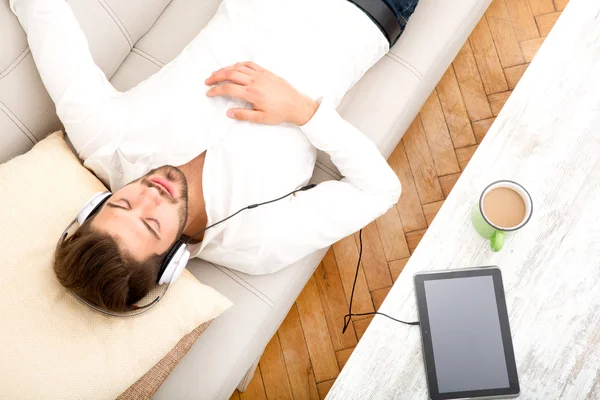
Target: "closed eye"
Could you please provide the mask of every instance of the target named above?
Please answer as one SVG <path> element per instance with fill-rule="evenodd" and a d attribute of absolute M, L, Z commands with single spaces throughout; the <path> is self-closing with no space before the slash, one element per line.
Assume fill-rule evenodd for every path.
<path fill-rule="evenodd" d="M 130 203 L 126 198 L 122 198 L 118 200 L 121 201 L 122 201 L 126 203 L 128 207 L 129 210 L 133 209 L 132 208 Z"/>
<path fill-rule="evenodd" d="M 159 229 L 160 232 L 161 225 L 160 227 L 160 222 L 157 220 L 153 218 L 145 218 L 148 220 L 152 221 L 156 223 Z"/>
<path fill-rule="evenodd" d="M 158 240 L 160 240 L 160 236 L 158 234 L 145 220 L 141 219 L 141 220 L 146 227 L 154 237 Z"/>
<path fill-rule="evenodd" d="M 119 208 L 128 211 L 132 209 L 130 202 L 126 198 L 121 198 L 117 201 L 126 203 L 126 206 L 119 203 L 114 203 L 110 202 L 106 204 L 108 206 L 112 208 Z M 154 237 L 158 240 L 162 240 L 160 236 L 144 219 L 140 218 L 140 219 L 144 225 L 152 235 Z M 153 218 L 147 218 L 147 219 L 155 222 L 160 230 L 160 225 L 159 221 Z"/>

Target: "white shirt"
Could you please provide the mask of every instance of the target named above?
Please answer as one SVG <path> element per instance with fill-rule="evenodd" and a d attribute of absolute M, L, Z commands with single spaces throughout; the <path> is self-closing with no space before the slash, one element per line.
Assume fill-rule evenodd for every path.
<path fill-rule="evenodd" d="M 243 212 L 226 222 L 206 231 L 202 243 L 190 246 L 191 255 L 250 274 L 271 273 L 289 265 L 318 249 L 323 248 L 356 231 L 387 211 L 400 197 L 400 182 L 372 142 L 338 115 L 335 109 L 344 95 L 378 59 L 388 51 L 389 44 L 370 18 L 347 0 L 224 0 L 212 20 L 176 58 L 157 73 L 128 92 L 121 93 L 112 88 L 82 48 L 76 55 L 73 50 L 82 46 L 78 31 L 66 35 L 61 43 L 30 32 L 29 39 L 38 67 L 72 143 L 86 166 L 114 191 L 160 165 L 182 165 L 207 150 L 203 174 L 203 187 L 209 226 L 246 206 L 276 198 L 308 183 L 312 175 L 318 149 L 327 152 L 344 177 L 341 181 L 329 181 L 281 201 Z M 324 100 L 308 124 L 300 127 L 290 124 L 272 126 L 236 121 L 226 117 L 227 108 L 250 106 L 234 98 L 207 98 L 205 80 L 214 70 L 242 61 L 252 61 L 287 80 L 303 94 Z M 72 16 L 55 0 L 34 0 L 26 11 L 16 10 L 23 24 L 32 23 L 60 24 L 60 32 L 70 28 Z M 56 78 L 56 68 L 50 72 L 54 55 L 70 60 L 70 66 L 63 66 L 65 83 Z M 52 7 L 52 13 L 37 13 L 44 7 Z"/>

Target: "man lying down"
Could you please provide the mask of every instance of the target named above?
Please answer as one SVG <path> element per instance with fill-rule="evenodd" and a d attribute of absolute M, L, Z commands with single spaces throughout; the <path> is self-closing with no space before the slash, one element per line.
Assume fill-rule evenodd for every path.
<path fill-rule="evenodd" d="M 61 284 L 88 301 L 111 311 L 124 311 L 155 287 L 168 251 L 187 242 L 188 254 L 250 274 L 270 274 L 362 228 L 393 206 L 401 194 L 400 182 L 372 142 L 338 115 L 335 109 L 344 95 L 399 37 L 419 0 L 323 0 L 224 0 L 212 20 L 172 62 L 128 92 L 118 92 L 94 63 L 85 38 L 66 0 L 10 0 L 10 5 L 28 35 L 29 46 L 45 87 L 56 105 L 56 111 L 79 157 L 113 192 L 96 212 L 56 248 L 54 269 Z M 277 201 L 245 212 L 203 231 L 244 207 L 278 198 L 307 184 L 313 173 L 318 148 L 326 152 L 344 177 L 341 181 L 327 181 Z"/>

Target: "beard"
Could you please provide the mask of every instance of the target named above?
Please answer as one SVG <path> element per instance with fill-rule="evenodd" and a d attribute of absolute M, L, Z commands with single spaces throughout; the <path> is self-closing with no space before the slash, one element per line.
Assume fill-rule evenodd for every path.
<path fill-rule="evenodd" d="M 148 179 L 151 175 L 157 175 L 165 179 L 179 189 L 180 195 L 176 198 L 171 197 L 161 192 L 161 194 L 167 201 L 178 205 L 178 221 L 179 225 L 177 237 L 180 237 L 186 224 L 188 216 L 188 187 L 187 180 L 183 172 L 176 167 L 170 165 L 166 165 L 154 169 L 150 171 L 142 177 L 138 179 L 142 184 L 151 187 L 152 185 Z"/>

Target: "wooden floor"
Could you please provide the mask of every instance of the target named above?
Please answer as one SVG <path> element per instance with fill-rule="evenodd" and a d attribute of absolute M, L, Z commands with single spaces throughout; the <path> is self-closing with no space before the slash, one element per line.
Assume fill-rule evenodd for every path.
<path fill-rule="evenodd" d="M 463 170 L 562 11 L 569 0 L 494 0 L 466 43 L 427 101 L 388 161 L 402 182 L 403 192 L 397 206 L 363 230 L 363 259 L 355 294 L 353 311 L 359 313 L 377 310 L 429 226 Z M 358 234 L 346 238 L 333 245 L 264 352 L 255 375 L 246 392 L 233 394 L 232 399 L 323 399 L 371 321 L 372 317 L 354 319 L 346 333 L 341 335 L 343 317 L 346 313 L 358 255 Z"/>

